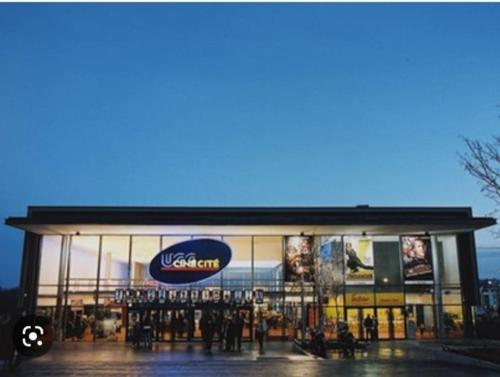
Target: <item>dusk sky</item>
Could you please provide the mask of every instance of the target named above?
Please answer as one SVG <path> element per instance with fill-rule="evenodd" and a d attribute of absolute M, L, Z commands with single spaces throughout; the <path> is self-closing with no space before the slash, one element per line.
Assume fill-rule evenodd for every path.
<path fill-rule="evenodd" d="M 360 203 L 375 206 L 472 206 L 475 215 L 486 215 L 494 206 L 484 197 L 477 182 L 461 168 L 457 154 L 465 149 L 460 135 L 487 140 L 500 129 L 500 4 L 469 5 L 465 4 L 214 4 L 84 4 L 0 4 L 0 217 L 23 216 L 28 205 L 263 206 L 352 206 Z M 0 225 L 0 286 L 16 286 L 19 278 L 23 232 Z M 477 246 L 500 246 L 489 231 L 477 232 Z"/>

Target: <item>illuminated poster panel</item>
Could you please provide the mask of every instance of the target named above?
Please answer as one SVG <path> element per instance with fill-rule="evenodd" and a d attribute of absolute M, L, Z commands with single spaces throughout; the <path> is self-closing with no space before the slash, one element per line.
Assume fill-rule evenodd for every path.
<path fill-rule="evenodd" d="M 405 283 L 409 284 L 426 283 L 433 283 L 433 275 L 432 254 L 430 237 L 426 236 L 419 237 L 411 236 L 403 236 L 401 239 L 401 251 L 403 262 L 403 267 Z"/>
<path fill-rule="evenodd" d="M 373 243 L 371 239 L 364 237 L 348 236 L 344 238 L 344 249 L 345 273 L 346 284 L 373 284 L 374 282 Z"/>
<path fill-rule="evenodd" d="M 301 277 L 302 273 L 305 282 L 310 282 L 314 281 L 314 269 L 313 240 L 313 236 L 285 236 L 285 281 L 290 282 L 294 282 L 301 281 Z"/>
<path fill-rule="evenodd" d="M 333 237 L 321 237 L 321 244 L 319 250 L 318 267 L 318 272 L 317 276 L 319 285 L 325 290 L 330 291 L 334 287 L 344 283 L 344 268 L 343 247 L 341 238 L 332 236 Z"/>

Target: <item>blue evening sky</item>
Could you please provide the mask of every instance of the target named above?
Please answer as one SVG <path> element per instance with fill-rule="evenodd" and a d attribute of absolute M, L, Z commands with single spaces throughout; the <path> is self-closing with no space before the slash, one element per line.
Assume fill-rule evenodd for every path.
<path fill-rule="evenodd" d="M 366 204 L 377 206 L 472 206 L 476 215 L 485 215 L 493 204 L 480 193 L 478 184 L 460 167 L 456 152 L 464 150 L 459 134 L 487 140 L 500 126 L 500 4 L 216 4 L 70 4 L 0 4 L 0 217 L 23 216 L 28 205 L 45 205 L 328 206 Z M 1 225 L 0 230 L 0 286 L 15 286 L 18 281 L 23 232 Z M 478 234 L 478 246 L 500 246 L 487 231 Z"/>

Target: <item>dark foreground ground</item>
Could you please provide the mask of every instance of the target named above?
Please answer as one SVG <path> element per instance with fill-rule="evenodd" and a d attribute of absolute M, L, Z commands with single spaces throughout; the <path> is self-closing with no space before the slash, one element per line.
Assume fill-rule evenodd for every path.
<path fill-rule="evenodd" d="M 41 358 L 24 361 L 14 372 L 1 374 L 8 376 L 141 376 L 194 376 L 198 377 L 221 376 L 264 376 L 317 377 L 326 376 L 375 376 L 379 377 L 402 376 L 417 376 L 421 377 L 440 376 L 500 376 L 500 372 L 474 367 L 456 365 L 435 360 L 433 347 L 423 347 L 411 342 L 382 342 L 370 346 L 367 353 L 358 353 L 354 359 L 344 359 L 334 354 L 330 360 L 318 360 L 311 357 L 294 353 L 290 343 L 269 343 L 265 353 L 261 354 L 250 344 L 246 344 L 242 353 L 225 353 L 216 348 L 212 355 L 206 355 L 199 344 L 155 344 L 153 351 L 144 351 L 132 350 L 128 345 L 118 344 L 98 344 L 70 343 L 56 344 L 50 352 Z"/>

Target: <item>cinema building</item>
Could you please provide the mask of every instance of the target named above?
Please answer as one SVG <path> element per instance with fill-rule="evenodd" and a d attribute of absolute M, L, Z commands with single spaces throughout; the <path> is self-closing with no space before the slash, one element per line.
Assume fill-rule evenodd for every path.
<path fill-rule="evenodd" d="M 125 342 L 130 340 L 132 319 L 149 316 L 153 322 L 153 337 L 156 342 L 200 341 L 199 320 L 205 309 L 224 317 L 238 311 L 245 316 L 244 338 L 252 341 L 255 313 L 262 310 L 269 323 L 268 340 L 300 338 L 306 328 L 322 324 L 327 338 L 335 338 L 337 323 L 344 321 L 357 338 L 364 337 L 363 320 L 369 315 L 376 318 L 379 339 L 415 339 L 474 336 L 475 307 L 479 302 L 478 277 L 474 231 L 496 224 L 493 218 L 473 217 L 471 208 L 388 208 L 357 206 L 358 207 L 300 208 L 71 207 L 29 207 L 26 217 L 9 217 L 5 223 L 25 232 L 20 288 L 22 293 L 19 305 L 28 313 L 38 313 L 52 318 L 58 339 L 100 342 Z"/>

